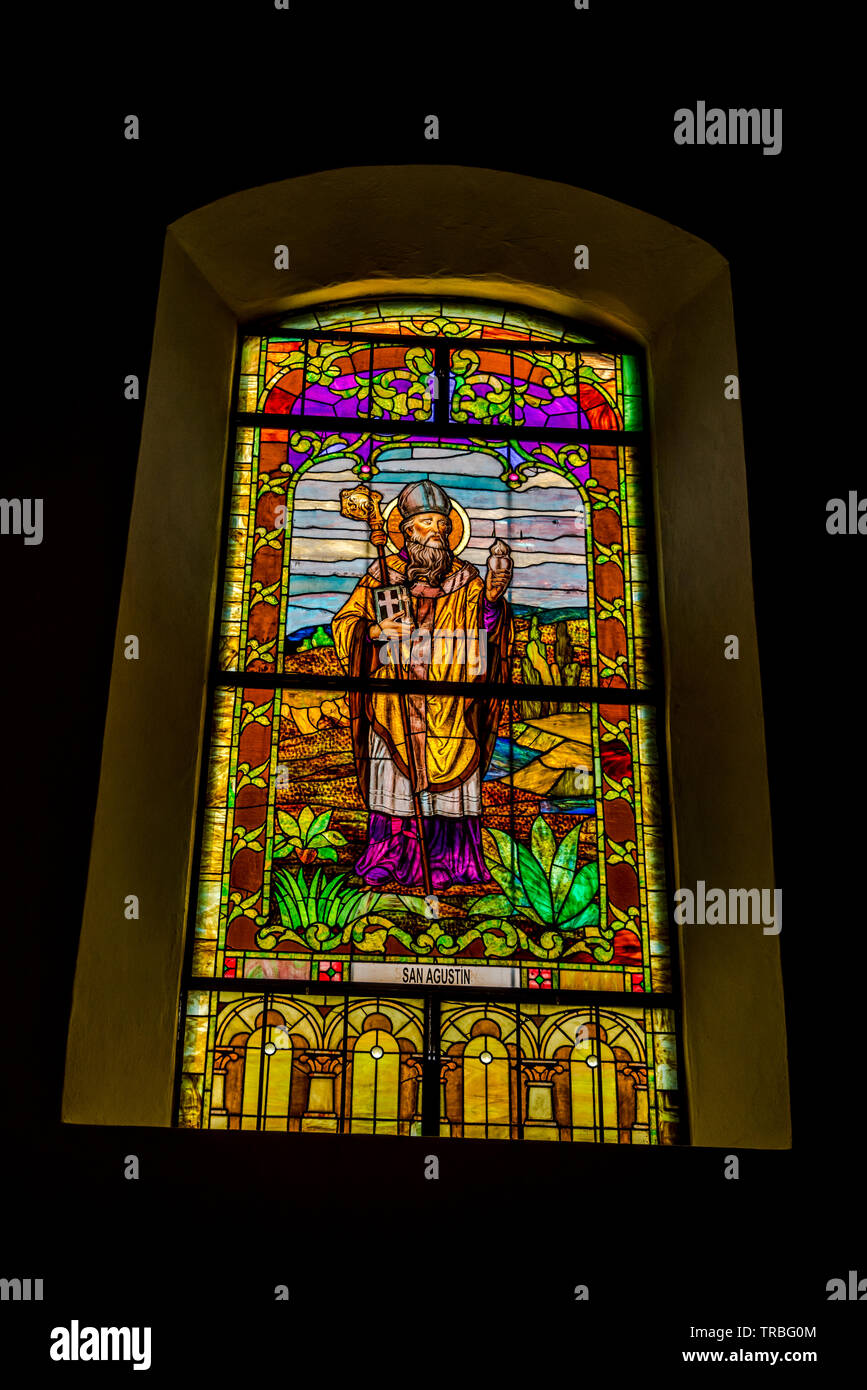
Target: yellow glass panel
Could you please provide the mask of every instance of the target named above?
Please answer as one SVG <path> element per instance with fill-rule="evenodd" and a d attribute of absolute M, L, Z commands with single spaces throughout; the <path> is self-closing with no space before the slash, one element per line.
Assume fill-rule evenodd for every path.
<path fill-rule="evenodd" d="M 266 1120 L 279 1119 L 281 1128 L 287 1128 L 293 1056 L 292 1048 L 284 1029 L 279 1029 L 269 1024 L 266 1045 L 277 1043 L 277 1050 L 272 1054 L 264 1053 L 265 1078 L 263 1110 Z"/>
<path fill-rule="evenodd" d="M 208 1016 L 187 1017 L 185 1033 L 184 1056 L 184 1069 L 190 1072 L 204 1073 L 208 1031 Z"/>
<path fill-rule="evenodd" d="M 607 991 L 624 991 L 624 975 L 622 970 L 600 971 L 583 971 L 575 969 L 562 968 L 560 979 L 561 988 L 570 990 Z"/>
<path fill-rule="evenodd" d="M 212 878 L 218 878 L 222 873 L 222 864 L 225 842 L 226 808 L 224 806 L 206 808 L 204 818 L 201 859 L 200 859 L 202 875 Z"/>
<path fill-rule="evenodd" d="M 350 1129 L 354 1132 L 397 1133 L 400 1095 L 400 1053 L 396 1039 L 388 1031 L 372 1030 L 363 1034 L 356 1045 L 353 1055 L 352 1109 Z"/>
<path fill-rule="evenodd" d="M 262 340 L 260 337 L 246 337 L 243 342 L 241 353 L 241 364 L 238 409 L 245 412 L 252 412 L 256 410 L 259 363 Z"/>
<path fill-rule="evenodd" d="M 202 1103 L 202 1077 L 184 1074 L 182 1078 L 181 1085 L 178 1123 L 182 1127 L 197 1128 L 201 1127 Z"/>
<path fill-rule="evenodd" d="M 208 941 L 196 941 L 193 948 L 192 971 L 194 976 L 206 977 L 214 974 L 215 954 L 215 947 L 214 940 Z"/>
<path fill-rule="evenodd" d="M 196 923 L 197 935 L 208 940 L 215 941 L 217 937 L 221 892 L 221 880 L 219 876 L 214 875 L 209 878 L 203 877 L 200 881 L 198 895 Z"/>
<path fill-rule="evenodd" d="M 500 1041 L 486 1034 L 470 1039 L 465 1049 L 463 1079 L 464 1131 L 467 1137 L 510 1138 L 509 1060 L 506 1048 Z M 482 1056 L 491 1056 L 490 1062 L 483 1061 Z"/>

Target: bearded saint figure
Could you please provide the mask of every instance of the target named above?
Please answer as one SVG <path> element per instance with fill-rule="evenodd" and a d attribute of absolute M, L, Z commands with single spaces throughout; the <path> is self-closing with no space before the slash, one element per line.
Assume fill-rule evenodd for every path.
<path fill-rule="evenodd" d="M 371 887 L 393 880 L 404 886 L 421 886 L 423 874 L 413 791 L 418 795 L 433 890 L 489 881 L 481 846 L 482 780 L 491 762 L 503 701 L 450 693 L 448 682 L 507 680 L 513 631 L 510 607 L 504 597 L 512 566 L 488 570 L 484 580 L 472 564 L 458 560 L 450 547 L 464 536 L 464 522 L 445 491 L 429 479 L 407 485 L 399 495 L 389 531 L 402 547 L 388 558 L 388 584 L 405 586 L 411 595 L 412 621 L 404 615 L 377 621 L 375 592 L 383 582 L 379 561 L 372 565 L 333 620 L 332 630 L 339 657 L 349 676 L 389 680 L 391 688 L 372 693 L 352 692 L 350 702 L 354 755 L 359 784 L 369 810 L 367 844 L 354 869 Z M 412 681 L 437 682 L 443 689 L 429 694 L 413 693 Z M 404 683 L 403 713 L 394 687 L 396 673 Z M 400 670 L 395 672 L 393 652 L 399 652 Z"/>

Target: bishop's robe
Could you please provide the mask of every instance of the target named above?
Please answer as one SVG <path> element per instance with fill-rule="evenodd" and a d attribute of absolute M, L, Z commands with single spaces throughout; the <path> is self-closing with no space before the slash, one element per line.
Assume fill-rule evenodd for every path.
<path fill-rule="evenodd" d="M 423 877 L 412 789 L 418 790 L 433 888 L 488 881 L 481 842 L 482 782 L 493 754 L 503 701 L 449 693 L 448 682 L 502 681 L 506 679 L 514 629 L 506 599 L 490 604 L 485 597 L 483 580 L 473 565 L 455 559 L 438 588 L 417 582 L 411 590 L 415 633 L 411 642 L 372 640 L 368 628 L 377 621 L 373 591 L 382 586 L 380 562 L 373 564 L 331 623 L 338 655 L 349 676 L 390 682 L 391 688 L 350 694 L 353 747 L 359 785 L 370 812 L 367 847 L 355 867 L 360 876 L 373 886 L 392 879 L 405 886 L 421 886 Z M 403 584 L 407 558 L 405 552 L 389 558 L 388 584 Z M 411 683 L 420 679 L 443 685 L 441 693 L 414 694 Z M 397 674 L 403 682 L 408 742 L 394 681 Z"/>

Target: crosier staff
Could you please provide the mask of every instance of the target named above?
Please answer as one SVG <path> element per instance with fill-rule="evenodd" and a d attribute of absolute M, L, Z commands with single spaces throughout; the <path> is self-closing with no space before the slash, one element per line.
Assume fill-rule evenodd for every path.
<path fill-rule="evenodd" d="M 381 510 L 382 496 L 364 484 L 355 488 L 340 491 L 340 514 L 344 517 L 365 522 L 370 527 L 370 540 L 378 554 L 382 588 L 391 587 L 386 552 L 386 532 Z M 402 686 L 402 668 L 398 659 L 394 668 L 398 685 L 397 696 L 403 736 L 407 752 L 407 766 L 418 835 L 425 896 L 434 903 L 435 897 L 433 890 L 420 797 L 417 787 L 410 732 L 410 724 L 405 692 Z"/>

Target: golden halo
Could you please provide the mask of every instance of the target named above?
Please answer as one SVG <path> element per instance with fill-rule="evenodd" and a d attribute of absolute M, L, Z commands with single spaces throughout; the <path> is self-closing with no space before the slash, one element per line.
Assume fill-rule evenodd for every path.
<path fill-rule="evenodd" d="M 471 525 L 467 512 L 460 504 L 451 499 L 449 546 L 454 556 L 459 555 L 466 547 L 470 539 Z M 383 509 L 382 513 L 388 538 L 386 547 L 389 553 L 398 553 L 404 546 L 404 538 L 400 528 L 402 517 L 397 508 L 397 499 L 393 498 Z"/>

